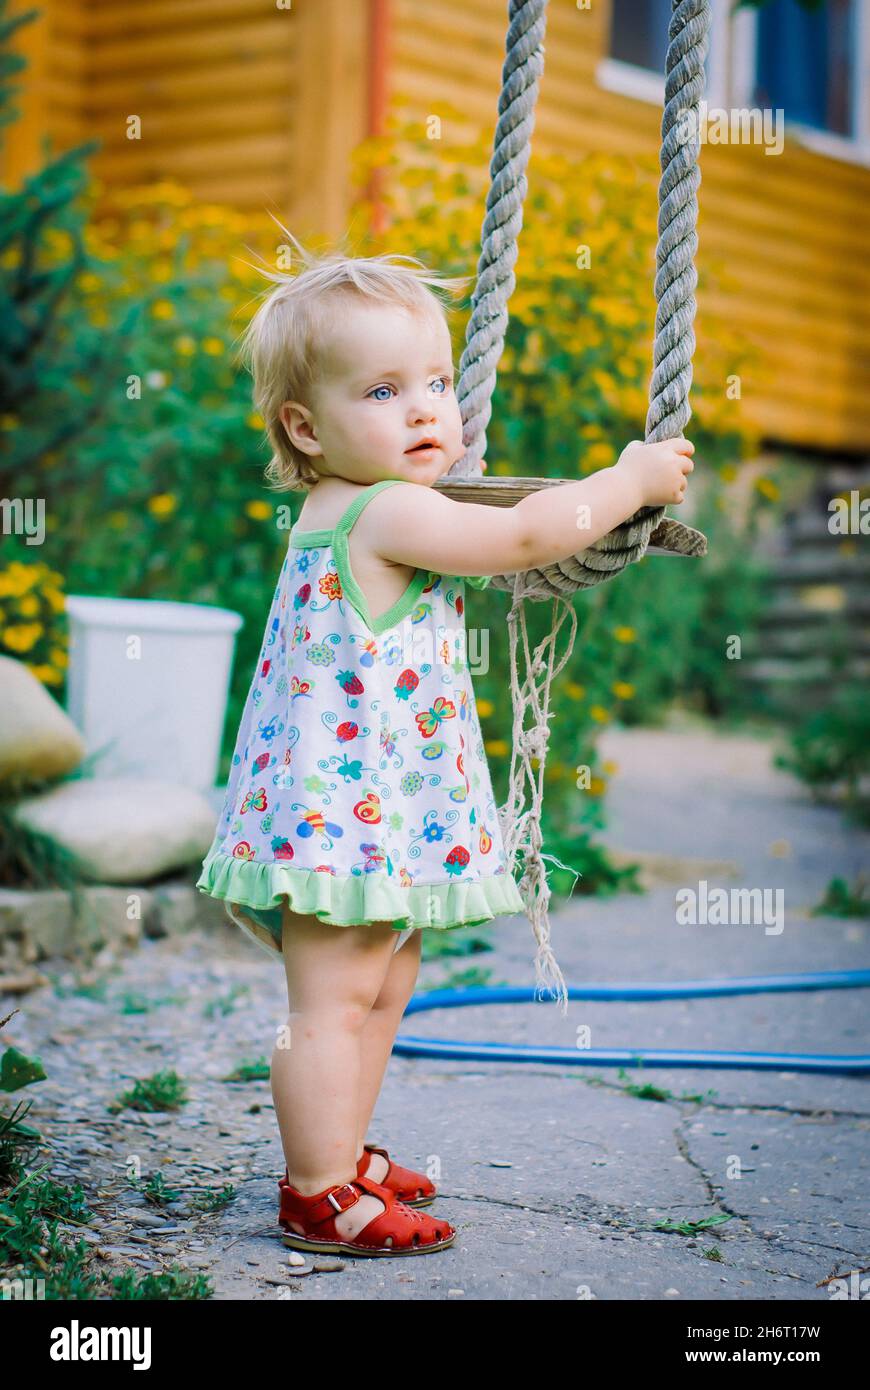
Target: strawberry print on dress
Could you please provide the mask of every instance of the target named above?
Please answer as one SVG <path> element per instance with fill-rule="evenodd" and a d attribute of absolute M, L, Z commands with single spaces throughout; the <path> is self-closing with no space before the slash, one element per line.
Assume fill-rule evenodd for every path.
<path fill-rule="evenodd" d="M 467 660 L 463 578 L 418 570 L 399 601 L 374 620 L 349 566 L 347 537 L 360 511 L 380 489 L 400 480 L 385 480 L 362 491 L 331 532 L 293 530 L 274 592 L 260 654 L 240 723 L 222 813 L 197 886 L 223 901 L 232 920 L 272 953 L 281 951 L 281 900 L 286 896 L 292 909 L 339 925 L 388 920 L 397 931 L 416 926 L 451 928 L 490 920 L 499 913 L 523 913 L 523 904 L 506 860 Z M 475 578 L 470 583 L 482 589 L 489 579 Z"/>

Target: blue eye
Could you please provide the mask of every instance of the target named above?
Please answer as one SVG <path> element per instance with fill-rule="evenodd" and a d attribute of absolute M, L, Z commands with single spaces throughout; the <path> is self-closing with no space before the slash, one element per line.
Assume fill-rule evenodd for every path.
<path fill-rule="evenodd" d="M 445 377 L 437 378 L 433 386 L 437 386 L 438 382 L 444 383 L 444 388 L 441 394 L 446 394 L 449 384 L 449 379 Z"/>
<path fill-rule="evenodd" d="M 382 385 L 372 390 L 369 394 L 372 398 L 375 398 L 375 392 L 384 391 L 390 392 L 392 388 Z M 381 400 L 389 399 L 389 395 L 386 397 L 376 397 Z"/>

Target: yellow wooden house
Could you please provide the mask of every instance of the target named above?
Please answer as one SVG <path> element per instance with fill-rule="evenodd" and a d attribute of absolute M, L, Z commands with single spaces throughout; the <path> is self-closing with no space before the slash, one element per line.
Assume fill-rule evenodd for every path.
<path fill-rule="evenodd" d="M 103 143 L 89 166 L 109 187 L 170 178 L 187 184 L 198 197 L 247 209 L 281 209 L 298 235 L 342 236 L 349 200 L 349 154 L 364 137 L 380 132 L 394 102 L 422 123 L 444 103 L 467 113 L 469 128 L 494 129 L 508 11 L 507 0 L 136 0 L 41 0 L 39 19 L 16 32 L 14 44 L 29 59 L 16 102 L 22 118 L 9 129 L 2 157 L 4 182 L 13 186 L 42 163 L 46 135 L 56 152 L 96 137 Z M 730 289 L 699 296 L 699 325 L 714 334 L 717 323 L 738 322 L 760 353 L 760 378 L 743 391 L 745 409 L 766 442 L 857 461 L 870 449 L 870 0 L 829 0 L 818 14 L 791 0 L 734 9 L 734 0 L 711 0 L 713 24 L 707 67 L 707 116 L 765 109 L 775 117 L 767 134 L 703 145 L 699 267 L 707 256 L 728 265 Z M 671 0 L 550 0 L 543 77 L 533 148 L 574 158 L 593 151 L 655 156 L 660 140 L 664 61 Z M 131 112 L 141 117 L 148 140 L 128 141 L 125 122 Z M 31 8 L 24 0 L 13 0 L 11 14 Z"/>

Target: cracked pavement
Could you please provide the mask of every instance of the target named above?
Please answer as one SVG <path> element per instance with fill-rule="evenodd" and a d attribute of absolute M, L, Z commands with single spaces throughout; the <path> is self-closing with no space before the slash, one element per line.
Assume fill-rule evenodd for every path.
<path fill-rule="evenodd" d="M 456 1244 L 444 1252 L 412 1259 L 343 1259 L 343 1269 L 295 1276 L 277 1226 L 277 1179 L 284 1166 L 267 1080 L 228 1083 L 221 1079 L 239 1063 L 268 1055 L 287 1008 L 281 968 L 216 914 L 214 928 L 156 941 L 120 956 L 103 1000 L 40 989 L 22 999 L 7 1040 L 41 1055 L 49 1079 L 28 1091 L 55 1175 L 82 1181 L 98 1220 L 90 1237 L 119 1267 L 202 1269 L 222 1299 L 423 1299 L 830 1300 L 832 1291 L 820 1281 L 870 1266 L 870 1088 L 866 1077 L 693 1068 L 577 1066 L 392 1058 L 369 1135 L 405 1166 L 430 1168 L 440 1195 L 428 1212 L 445 1215 L 457 1228 Z M 870 967 L 869 921 L 810 915 L 834 875 L 853 881 L 868 861 L 868 834 L 846 824 L 838 810 L 814 805 L 800 783 L 770 767 L 770 744 L 758 738 L 717 735 L 693 723 L 682 729 L 607 731 L 601 753 L 615 762 L 604 843 L 644 863 L 651 891 L 602 899 L 577 896 L 551 913 L 555 951 L 568 982 L 658 981 Z M 575 1046 L 577 1026 L 590 1025 L 593 1048 L 626 1046 L 848 1053 L 869 1052 L 867 990 L 646 1002 L 572 1002 L 564 1020 L 554 1002 L 415 1014 L 401 1033 Z M 704 878 L 717 885 L 784 889 L 785 930 L 767 935 L 762 925 L 679 925 L 675 892 Z M 495 952 L 423 963 L 421 982 L 441 983 L 448 969 L 476 965 L 491 971 L 490 983 L 533 984 L 534 940 L 525 918 L 501 918 L 486 930 Z M 218 1214 L 148 1206 L 124 1179 L 130 1156 L 177 1187 L 234 1182 L 237 1197 Z M 191 1101 L 177 1112 L 108 1114 L 105 1103 L 128 1084 L 163 1067 L 174 1067 L 187 1081 Z M 719 1214 L 731 1219 L 691 1233 L 657 1230 L 657 1223 L 698 1222 Z M 125 989 L 160 1001 L 147 1013 L 120 1012 Z M 641 1099 L 628 1086 L 660 1087 L 665 1099 Z"/>

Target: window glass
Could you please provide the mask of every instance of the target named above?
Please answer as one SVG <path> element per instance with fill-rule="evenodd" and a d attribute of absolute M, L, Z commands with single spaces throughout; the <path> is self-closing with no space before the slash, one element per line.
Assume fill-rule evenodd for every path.
<path fill-rule="evenodd" d="M 613 0 L 612 7 L 610 57 L 664 74 L 668 39 L 668 29 L 672 12 L 672 0 Z"/>
<path fill-rule="evenodd" d="M 857 38 L 856 29 L 857 8 L 855 0 L 828 0 L 819 9 L 807 10 L 795 0 L 770 0 L 758 13 L 756 81 L 753 103 L 757 106 L 783 109 L 785 120 L 852 136 L 853 68 Z"/>

